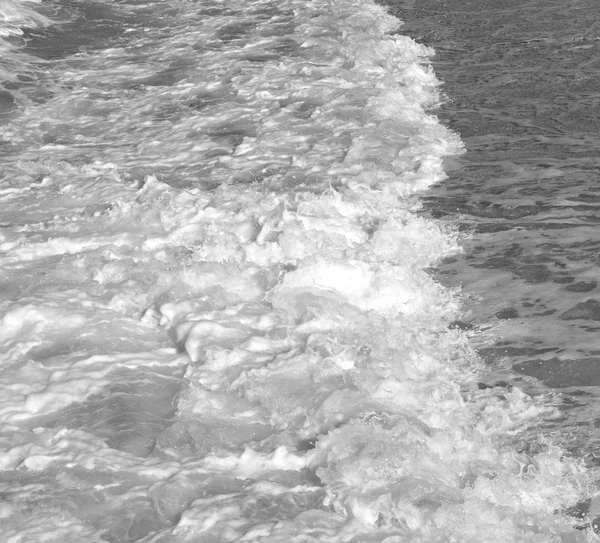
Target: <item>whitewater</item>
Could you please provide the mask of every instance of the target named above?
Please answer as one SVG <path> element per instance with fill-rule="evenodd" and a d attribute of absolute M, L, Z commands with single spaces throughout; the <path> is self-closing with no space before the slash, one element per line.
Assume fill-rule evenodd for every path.
<path fill-rule="evenodd" d="M 594 478 L 579 459 L 570 456 L 537 426 L 559 414 L 552 396 L 497 384 L 460 325 L 462 292 L 441 286 L 431 275 L 436 262 L 461 250 L 457 228 L 422 216 L 420 194 L 445 178 L 444 168 L 464 149 L 460 138 L 437 120 L 441 86 L 428 62 L 434 51 L 397 32 L 402 23 L 369 0 L 156 1 L 41 3 L 0 0 L 0 542 L 143 542 L 147 543 L 296 542 L 580 542 L 597 537 L 575 511 L 595 494 Z"/>

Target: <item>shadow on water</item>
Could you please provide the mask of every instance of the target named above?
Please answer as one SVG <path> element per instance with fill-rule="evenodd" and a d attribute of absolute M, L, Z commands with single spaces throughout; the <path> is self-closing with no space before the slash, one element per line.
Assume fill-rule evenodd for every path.
<path fill-rule="evenodd" d="M 117 370 L 113 377 L 115 381 L 100 392 L 91 396 L 84 401 L 72 404 L 60 411 L 35 419 L 35 424 L 47 427 L 61 427 L 82 430 L 104 440 L 108 447 L 140 457 L 148 457 L 154 450 L 157 437 L 171 425 L 176 413 L 175 397 L 181 391 L 181 375 L 163 375 L 154 371 L 128 370 Z"/>

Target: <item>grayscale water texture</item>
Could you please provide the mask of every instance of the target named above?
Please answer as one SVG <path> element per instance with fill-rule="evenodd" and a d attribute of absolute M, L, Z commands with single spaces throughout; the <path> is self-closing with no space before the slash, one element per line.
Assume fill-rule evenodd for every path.
<path fill-rule="evenodd" d="M 468 152 L 447 165 L 450 178 L 437 186 L 424 198 L 428 215 L 456 223 L 467 236 L 463 254 L 449 258 L 438 268 L 437 277 L 447 286 L 460 286 L 472 296 L 466 316 L 457 326 L 477 328 L 473 337 L 483 358 L 494 368 L 510 370 L 535 379 L 560 394 L 564 415 L 554 433 L 573 451 L 595 464 L 600 444 L 600 405 L 597 400 L 600 382 L 600 80 L 600 4 L 593 0 L 452 0 L 442 1 L 392 2 L 392 11 L 405 21 L 402 31 L 437 50 L 432 66 L 444 84 L 445 102 L 437 114 L 444 123 L 460 134 Z M 522 382 L 518 375 L 509 375 L 513 382 Z"/>
<path fill-rule="evenodd" d="M 551 84 L 564 73 L 554 65 L 580 53 L 593 71 L 595 40 L 576 42 L 540 29 L 533 41 L 500 44 L 526 17 L 538 22 L 539 12 L 470 3 L 405 5 L 405 35 L 396 33 L 399 22 L 370 0 L 162 0 L 28 2 L 0 0 L 0 513 L 0 542 L 22 543 L 448 543 L 583 543 L 594 536 L 593 473 L 580 459 L 593 444 L 595 383 L 598 379 L 594 339 L 600 313 L 596 274 L 594 128 L 585 124 L 591 104 L 574 120 L 571 98 L 556 98 Z M 428 62 L 434 50 L 412 40 L 411 34 L 438 47 L 437 68 L 449 99 L 440 110 L 439 80 Z M 534 79 L 509 71 L 503 56 L 512 54 Z M 472 234 L 461 257 L 456 226 Z M 435 112 L 467 141 L 468 153 L 459 160 L 464 142 L 434 116 Z M 557 51 L 545 69 L 546 53 L 530 56 L 527 48 Z M 452 287 L 462 284 L 469 300 Z M 593 437 L 583 447 L 580 432 Z"/>

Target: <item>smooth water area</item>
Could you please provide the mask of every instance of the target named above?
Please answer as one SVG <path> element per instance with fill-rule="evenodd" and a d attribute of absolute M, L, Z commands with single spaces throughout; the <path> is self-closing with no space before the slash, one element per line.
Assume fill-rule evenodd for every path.
<path fill-rule="evenodd" d="M 405 31 L 437 50 L 433 65 L 445 85 L 446 100 L 439 114 L 442 121 L 460 134 L 467 150 L 449 172 L 449 178 L 425 198 L 428 214 L 455 222 L 470 236 L 464 241 L 465 253 L 448 258 L 439 268 L 439 279 L 448 286 L 461 285 L 472 297 L 463 325 L 475 325 L 479 331 L 473 336 L 481 355 L 494 367 L 514 370 L 560 392 L 562 418 L 553 430 L 568 448 L 596 466 L 600 442 L 600 406 L 598 402 L 600 379 L 600 290 L 599 230 L 600 178 L 600 131 L 598 69 L 600 65 L 600 6 L 593 1 L 541 2 L 536 0 L 491 2 L 469 1 L 393 3 L 406 24 Z"/>
<path fill-rule="evenodd" d="M 464 273 L 456 223 L 440 195 L 426 197 L 428 187 L 457 187 L 464 142 L 433 115 L 440 102 L 439 82 L 429 63 L 433 50 L 397 32 L 399 21 L 368 0 L 219 2 L 60 1 L 41 4 L 0 0 L 0 364 L 0 541 L 193 543 L 242 542 L 565 542 L 593 540 L 592 517 L 582 518 L 595 491 L 593 466 L 585 467 L 581 456 L 568 455 L 563 404 L 548 387 L 528 381 L 497 382 L 502 367 L 489 368 L 474 351 L 487 336 L 494 342 L 506 332 L 475 311 L 469 322 L 462 293 L 435 280 L 434 267 Z M 540 287 L 543 264 L 523 261 L 525 284 Z M 444 221 L 423 214 L 422 198 L 430 201 Z M 501 266 L 489 266 L 478 275 L 492 281 Z M 582 273 L 569 284 L 591 283 Z M 509 304 L 493 311 L 523 311 Z"/>

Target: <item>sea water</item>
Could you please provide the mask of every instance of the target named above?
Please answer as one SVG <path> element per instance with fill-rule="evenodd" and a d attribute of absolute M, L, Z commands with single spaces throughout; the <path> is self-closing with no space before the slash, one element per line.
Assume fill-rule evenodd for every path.
<path fill-rule="evenodd" d="M 443 121 L 460 133 L 467 150 L 448 171 L 450 177 L 426 195 L 427 214 L 454 222 L 466 234 L 462 243 L 466 251 L 439 264 L 437 278 L 450 288 L 460 284 L 471 299 L 461 325 L 477 330 L 470 338 L 488 364 L 505 373 L 503 379 L 526 389 L 543 385 L 541 390 L 552 390 L 562 415 L 547 427 L 564 446 L 596 469 L 598 462 L 599 426 L 598 386 L 600 382 L 598 335 L 600 315 L 598 237 L 598 154 L 600 126 L 598 111 L 599 25 L 600 5 L 592 1 L 468 1 L 440 3 L 426 0 L 417 3 L 395 1 L 391 6 L 406 22 L 406 32 L 436 49 L 433 68 L 445 82 L 445 102 L 439 113 Z"/>
<path fill-rule="evenodd" d="M 355 542 L 468 542 L 585 541 L 595 535 L 576 514 L 594 493 L 593 471 L 542 428 L 562 414 L 550 392 L 495 383 L 463 328 L 463 296 L 434 279 L 432 266 L 461 252 L 457 227 L 420 215 L 422 191 L 446 178 L 445 170 L 464 150 L 463 142 L 432 113 L 440 102 L 439 83 L 428 60 L 434 51 L 397 32 L 399 21 L 369 0 L 261 1 L 51 2 L 40 4 L 1 0 L 0 181 L 0 352 L 0 539 L 9 542 Z"/>

